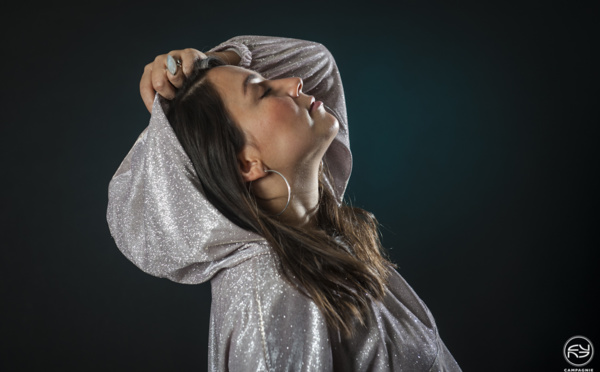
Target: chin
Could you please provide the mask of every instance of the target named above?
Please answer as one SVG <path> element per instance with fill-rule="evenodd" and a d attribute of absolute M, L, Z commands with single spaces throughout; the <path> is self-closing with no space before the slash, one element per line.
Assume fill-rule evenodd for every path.
<path fill-rule="evenodd" d="M 339 123 L 335 116 L 329 113 L 327 113 L 325 117 L 317 123 L 318 131 L 323 135 L 329 137 L 333 140 L 337 134 L 339 130 Z"/>

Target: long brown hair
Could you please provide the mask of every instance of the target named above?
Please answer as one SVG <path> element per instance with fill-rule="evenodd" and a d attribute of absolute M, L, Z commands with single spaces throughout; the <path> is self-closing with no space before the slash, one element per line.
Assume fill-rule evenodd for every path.
<path fill-rule="evenodd" d="M 199 189 L 222 214 L 240 227 L 259 234 L 267 240 L 278 258 L 283 276 L 313 300 L 325 317 L 329 327 L 348 337 L 353 333 L 355 319 L 363 325 L 369 312 L 369 301 L 383 299 L 389 270 L 393 265 L 384 257 L 379 238 L 378 223 L 372 214 L 362 209 L 338 203 L 329 188 L 324 187 L 323 177 L 329 177 L 326 166 L 321 174 L 319 186 L 320 198 L 317 214 L 317 228 L 300 228 L 287 225 L 258 208 L 256 201 L 242 178 L 237 158 L 245 143 L 245 136 L 228 114 L 222 100 L 214 87 L 206 77 L 207 70 L 225 64 L 214 56 L 196 63 L 194 70 L 169 105 L 167 116 L 182 146 L 192 161 L 200 183 Z"/>

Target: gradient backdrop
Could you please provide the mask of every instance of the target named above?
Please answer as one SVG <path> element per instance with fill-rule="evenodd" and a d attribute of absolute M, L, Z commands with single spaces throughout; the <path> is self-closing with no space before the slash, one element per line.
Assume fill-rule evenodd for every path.
<path fill-rule="evenodd" d="M 148 1 L 141 5 L 95 2 L 78 5 L 15 5 L 2 13 L 1 186 L 1 370 L 6 370 L 153 371 L 202 370 L 206 368 L 211 285 L 187 286 L 152 277 L 135 268 L 116 248 L 105 221 L 108 181 L 149 119 L 137 89 L 143 67 L 158 54 L 191 46 L 203 51 L 237 34 L 256 34 L 301 38 L 324 43 L 336 58 L 345 86 L 355 165 L 347 195 L 353 203 L 374 212 L 382 224 L 383 240 L 400 272 L 432 310 L 443 339 L 465 371 L 561 371 L 568 366 L 562 356 L 562 346 L 571 335 L 585 335 L 600 348 L 598 289 L 597 173 L 598 109 L 597 6 L 576 3 L 524 2 L 396 1 L 394 5 L 375 0 L 356 2 L 314 2 Z M 599 355 L 588 367 L 600 368 Z"/>

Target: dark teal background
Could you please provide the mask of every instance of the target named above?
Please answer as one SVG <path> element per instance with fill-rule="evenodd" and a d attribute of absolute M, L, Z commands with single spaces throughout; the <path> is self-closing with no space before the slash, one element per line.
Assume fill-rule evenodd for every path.
<path fill-rule="evenodd" d="M 54 367 L 64 370 L 202 370 L 206 369 L 211 286 L 184 286 L 143 274 L 118 251 L 108 231 L 105 216 L 108 181 L 150 117 L 139 98 L 138 83 L 144 66 L 158 54 L 187 47 L 205 50 L 233 36 L 243 34 L 275 35 L 317 41 L 327 46 L 336 58 L 345 87 L 355 165 L 347 195 L 354 204 L 374 212 L 381 222 L 384 242 L 400 272 L 433 311 L 443 340 L 465 371 L 561 371 L 568 366 L 562 356 L 562 345 L 573 335 L 587 336 L 598 348 L 598 231 L 595 220 L 598 208 L 598 70 L 597 7 L 583 3 L 482 1 L 473 3 L 448 1 L 346 2 L 162 2 L 148 1 L 141 5 L 101 2 L 72 5 L 23 3 L 2 13 L 2 107 L 0 146 L 2 158 L 1 229 L 2 350 L 0 364 L 3 370 L 40 370 Z M 597 356 L 588 367 L 600 368 Z"/>

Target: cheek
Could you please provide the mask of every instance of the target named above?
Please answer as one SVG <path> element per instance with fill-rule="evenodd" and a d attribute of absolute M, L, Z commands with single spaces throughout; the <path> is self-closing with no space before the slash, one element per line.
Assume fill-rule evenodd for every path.
<path fill-rule="evenodd" d="M 262 122 L 263 148 L 266 156 L 274 166 L 286 168 L 295 163 L 307 152 L 310 145 L 310 128 L 293 110 L 285 109 L 271 111 L 269 115 L 265 117 Z"/>
<path fill-rule="evenodd" d="M 263 113 L 261 120 L 262 124 L 261 126 L 263 130 L 268 136 L 269 141 L 276 141 L 279 139 L 283 141 L 289 141 L 297 137 L 301 137 L 308 133 L 310 129 L 310 118 L 303 116 L 301 110 L 295 103 L 290 100 L 274 100 Z"/>
<path fill-rule="evenodd" d="M 291 99 L 281 98 L 272 99 L 266 110 L 266 116 L 270 122 L 281 127 L 290 126 L 297 126 L 302 119 L 301 110 Z"/>

